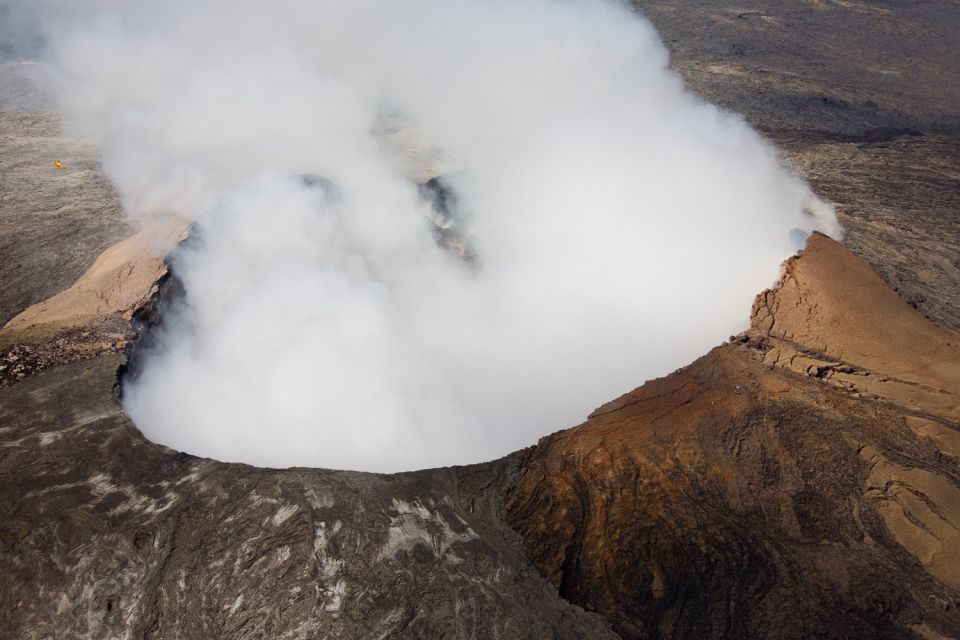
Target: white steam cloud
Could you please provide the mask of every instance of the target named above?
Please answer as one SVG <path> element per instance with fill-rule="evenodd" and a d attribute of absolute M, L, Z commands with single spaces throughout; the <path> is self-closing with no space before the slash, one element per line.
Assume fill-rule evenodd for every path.
<path fill-rule="evenodd" d="M 833 211 L 779 164 L 774 149 L 740 119 L 686 93 L 651 25 L 625 5 L 607 0 L 173 0 L 130 2 L 39 2 L 65 115 L 73 127 L 102 141 L 103 165 L 131 215 L 144 220 L 175 212 L 195 220 L 194 240 L 174 257 L 186 294 L 137 381 L 126 388 L 126 409 L 148 437 L 189 453 L 268 466 L 306 466 L 391 471 L 487 460 L 535 442 L 539 436 L 576 423 L 598 404 L 683 365 L 744 326 L 753 296 L 776 279 L 778 266 L 813 228 L 839 234 Z M 418 183 L 443 172 L 442 197 L 433 207 Z"/>

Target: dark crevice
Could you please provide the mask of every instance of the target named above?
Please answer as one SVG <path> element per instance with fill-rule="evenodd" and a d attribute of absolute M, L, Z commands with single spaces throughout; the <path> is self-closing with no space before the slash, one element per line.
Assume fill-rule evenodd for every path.
<path fill-rule="evenodd" d="M 451 183 L 451 178 L 448 174 L 434 177 L 418 186 L 419 195 L 430 204 L 435 214 L 432 219 L 434 239 L 438 246 L 453 252 L 474 268 L 479 266 L 479 257 L 469 241 L 469 235 L 458 195 Z"/>
<path fill-rule="evenodd" d="M 166 318 L 173 317 L 172 310 L 184 303 L 186 292 L 182 281 L 176 272 L 172 258 L 177 252 L 191 243 L 195 236 L 192 232 L 190 236 L 176 247 L 167 257 L 167 273 L 157 281 L 157 290 L 147 303 L 132 316 L 131 325 L 134 336 L 128 343 L 125 362 L 117 369 L 117 387 L 122 400 L 124 387 L 129 382 L 135 382 L 142 373 L 148 354 L 157 346 L 167 324 Z"/>

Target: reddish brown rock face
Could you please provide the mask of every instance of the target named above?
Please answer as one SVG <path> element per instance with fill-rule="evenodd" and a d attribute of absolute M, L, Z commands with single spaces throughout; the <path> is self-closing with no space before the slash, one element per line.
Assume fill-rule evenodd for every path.
<path fill-rule="evenodd" d="M 802 256 L 787 265 L 781 288 L 759 296 L 752 329 L 672 375 L 649 383 L 594 412 L 586 424 L 545 438 L 522 458 L 520 479 L 507 500 L 506 518 L 523 536 L 535 563 L 566 599 L 609 617 L 624 637 L 839 637 L 878 633 L 880 637 L 907 637 L 960 629 L 960 521 L 957 425 L 960 337 L 924 319 L 842 246 L 816 235 Z"/>

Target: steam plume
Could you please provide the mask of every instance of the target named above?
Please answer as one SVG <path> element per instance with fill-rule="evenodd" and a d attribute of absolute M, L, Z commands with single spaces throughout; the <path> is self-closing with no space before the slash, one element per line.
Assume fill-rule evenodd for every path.
<path fill-rule="evenodd" d="M 104 168 L 133 217 L 144 220 L 176 212 L 195 220 L 195 239 L 173 257 L 187 297 L 169 321 L 139 380 L 127 387 L 125 406 L 145 435 L 195 454 L 272 466 L 298 465 L 388 471 L 482 461 L 533 443 L 539 436 L 576 423 L 601 402 L 687 363 L 744 326 L 753 296 L 776 279 L 778 266 L 813 228 L 839 234 L 833 211 L 779 164 L 774 149 L 738 118 L 686 93 L 651 25 L 624 4 L 605 0 L 187 0 L 102 2 L 44 2 L 37 5 L 65 117 L 74 130 L 101 140 Z M 429 189 L 417 185 L 442 173 Z"/>

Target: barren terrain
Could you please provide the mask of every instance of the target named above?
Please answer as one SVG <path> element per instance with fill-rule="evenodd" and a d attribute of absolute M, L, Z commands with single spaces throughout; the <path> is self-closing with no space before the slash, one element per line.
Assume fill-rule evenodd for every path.
<path fill-rule="evenodd" d="M 8 60 L 0 71 L 0 325 L 0 529 L 0 627 L 11 638 L 265 638 L 947 638 L 960 636 L 960 400 L 960 87 L 953 60 L 960 45 L 960 12 L 955 2 L 899 3 L 818 0 L 744 5 L 669 0 L 640 3 L 673 53 L 673 66 L 700 95 L 740 113 L 775 141 L 787 161 L 837 208 L 848 233 L 844 246 L 816 234 L 773 290 L 758 293 L 749 330 L 669 376 L 655 380 L 597 409 L 585 424 L 556 433 L 502 460 L 480 465 L 389 475 L 310 469 L 270 470 L 200 459 L 148 442 L 121 411 L 118 376 L 131 343 L 160 309 L 165 247 L 134 235 L 98 170 L 96 150 L 68 139 L 51 110 L 25 110 L 31 95 Z M 175 241 L 185 230 L 174 224 L 162 237 Z"/>

